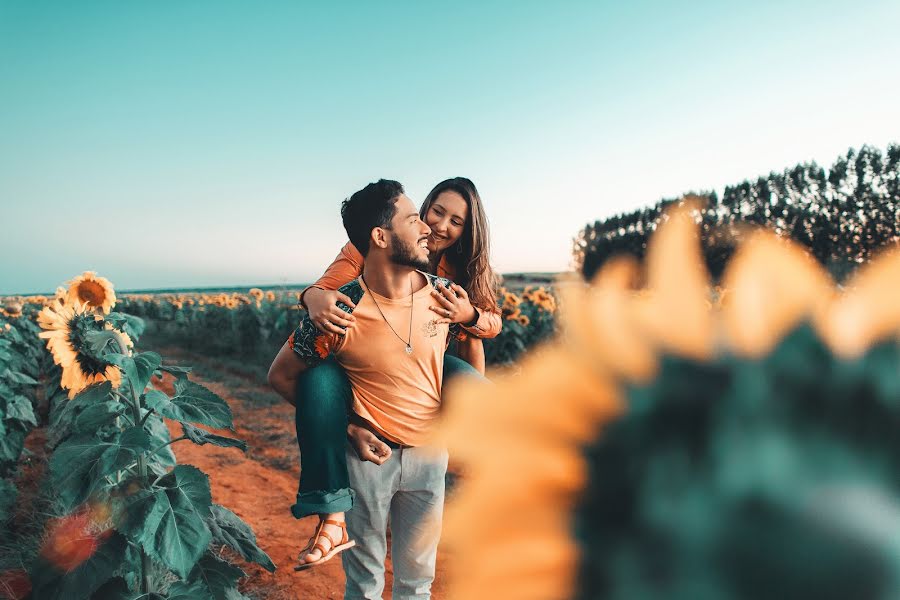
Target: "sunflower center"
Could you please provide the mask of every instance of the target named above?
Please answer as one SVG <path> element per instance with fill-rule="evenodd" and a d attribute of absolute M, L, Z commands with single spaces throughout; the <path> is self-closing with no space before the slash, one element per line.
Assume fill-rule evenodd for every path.
<path fill-rule="evenodd" d="M 79 300 L 93 307 L 101 306 L 106 299 L 106 291 L 102 285 L 94 281 L 87 280 L 79 283 L 77 289 L 77 293 Z"/>

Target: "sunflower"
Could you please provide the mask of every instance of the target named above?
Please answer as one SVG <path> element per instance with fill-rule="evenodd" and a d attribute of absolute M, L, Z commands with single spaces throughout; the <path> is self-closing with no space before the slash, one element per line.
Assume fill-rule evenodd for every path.
<path fill-rule="evenodd" d="M 81 275 L 68 282 L 67 298 L 69 303 L 79 302 L 91 309 L 98 309 L 104 314 L 108 314 L 117 301 L 111 282 L 105 278 L 99 277 L 92 271 L 86 271 Z"/>
<path fill-rule="evenodd" d="M 87 352 L 86 333 L 93 331 L 113 330 L 112 324 L 106 323 L 87 306 L 77 301 L 73 304 L 63 304 L 57 300 L 40 312 L 37 318 L 38 323 L 44 330 L 38 336 L 47 340 L 47 346 L 53 356 L 54 362 L 62 368 L 61 386 L 68 390 L 68 397 L 72 398 L 89 385 L 108 380 L 117 388 L 121 382 L 121 375 L 118 368 Z M 128 348 L 133 346 L 131 339 L 124 332 L 116 331 Z"/>
<path fill-rule="evenodd" d="M 900 467 L 894 431 L 900 411 L 897 404 L 900 321 L 900 250 L 895 249 L 861 269 L 841 292 L 803 249 L 768 232 L 746 236 L 723 276 L 724 289 L 714 289 L 702 260 L 694 205 L 685 203 L 665 215 L 649 245 L 644 266 L 627 257 L 607 261 L 590 287 L 575 279 L 558 281 L 563 336 L 522 363 L 520 374 L 486 386 L 470 383 L 449 390 L 444 421 L 437 438 L 468 473 L 448 506 L 444 541 L 455 555 L 450 597 L 529 600 L 623 598 L 897 597 L 900 563 L 893 519 L 900 511 L 895 474 Z"/>

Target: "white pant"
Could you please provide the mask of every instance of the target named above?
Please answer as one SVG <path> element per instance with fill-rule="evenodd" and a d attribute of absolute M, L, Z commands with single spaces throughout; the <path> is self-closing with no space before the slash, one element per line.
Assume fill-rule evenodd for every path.
<path fill-rule="evenodd" d="M 392 539 L 391 550 L 394 577 L 392 593 L 394 600 L 422 600 L 431 598 L 431 585 L 434 579 L 438 541 L 440 536 L 448 455 L 446 451 L 418 448 L 394 449 L 390 458 L 382 465 L 361 461 L 348 443 L 346 450 L 350 484 L 355 492 L 354 507 L 346 513 L 349 538 L 356 541 L 356 545 L 341 554 L 346 577 L 345 600 L 381 600 L 384 587 L 385 558 L 387 550 L 386 533 L 390 522 Z"/>

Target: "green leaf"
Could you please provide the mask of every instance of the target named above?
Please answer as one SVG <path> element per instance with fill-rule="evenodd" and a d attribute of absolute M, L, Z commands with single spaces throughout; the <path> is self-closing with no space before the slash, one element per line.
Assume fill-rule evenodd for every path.
<path fill-rule="evenodd" d="M 111 422 L 117 417 L 127 412 L 128 407 L 120 402 L 107 400 L 101 403 L 93 404 L 79 413 L 74 422 L 73 429 L 75 433 L 92 433 L 97 431 L 101 427 Z"/>
<path fill-rule="evenodd" d="M 41 560 L 32 571 L 32 597 L 49 600 L 69 600 L 77 598 L 88 598 L 112 577 L 123 561 L 127 544 L 125 537 L 114 531 L 111 536 L 99 547 L 93 555 L 75 569 L 69 572 L 60 571 L 55 567 Z"/>
<path fill-rule="evenodd" d="M 208 477 L 195 467 L 180 464 L 158 482 L 162 489 L 158 489 L 142 501 L 148 504 L 139 538 L 141 544 L 149 555 L 179 575 L 182 579 L 186 578 L 210 543 L 212 535 L 205 521 L 209 514 L 211 499 Z M 133 536 L 137 529 L 133 523 L 130 528 Z"/>
<path fill-rule="evenodd" d="M 214 600 L 214 597 L 207 587 L 205 583 L 201 581 L 196 581 L 189 583 L 177 581 L 169 587 L 167 594 L 167 600 Z"/>
<path fill-rule="evenodd" d="M 191 367 L 168 365 L 160 365 L 159 370 L 170 373 L 179 379 L 186 378 L 189 373 L 194 369 Z"/>
<path fill-rule="evenodd" d="M 17 395 L 8 401 L 6 411 L 6 419 L 16 419 L 24 423 L 28 423 L 35 427 L 38 425 L 31 401 L 23 395 Z"/>
<path fill-rule="evenodd" d="M 247 450 L 247 444 L 241 440 L 217 435 L 196 427 L 187 423 L 181 423 L 184 435 L 191 441 L 199 445 L 204 445 L 208 443 L 221 447 L 235 447 L 240 449 L 245 453 Z"/>
<path fill-rule="evenodd" d="M 236 584 L 245 574 L 241 569 L 225 561 L 218 558 L 214 554 L 206 553 L 190 574 L 189 581 L 202 581 L 212 594 L 214 600 L 234 600 L 244 597 L 236 590 Z"/>
<path fill-rule="evenodd" d="M 106 354 L 118 354 L 120 349 L 118 342 L 119 337 L 115 332 L 108 330 L 103 330 L 99 331 L 91 331 L 84 334 L 85 341 L 87 345 L 87 350 L 91 355 L 99 360 L 103 360 Z"/>
<path fill-rule="evenodd" d="M 104 317 L 105 320 L 113 325 L 117 329 L 126 333 L 135 341 L 143 334 L 146 326 L 144 320 L 136 316 L 124 313 L 112 312 Z"/>
<path fill-rule="evenodd" d="M 64 400 L 55 406 L 60 407 L 51 411 L 50 426 L 48 441 L 52 448 L 71 435 L 75 420 L 80 412 L 89 407 L 112 399 L 112 386 L 110 382 L 106 381 L 102 383 L 91 385 L 77 395 L 71 400 Z"/>
<path fill-rule="evenodd" d="M 132 357 L 117 355 L 110 355 L 106 357 L 122 368 L 126 377 L 137 392 L 142 393 L 147 386 L 153 374 L 161 362 L 161 356 L 153 351 L 137 354 Z"/>
<path fill-rule="evenodd" d="M 136 460 L 138 454 L 150 450 L 150 437 L 141 428 L 131 428 L 110 441 L 102 441 L 92 436 L 84 435 L 67 440 L 58 446 L 50 461 L 50 480 L 60 500 L 67 509 L 71 509 L 85 500 L 91 493 L 102 485 L 104 476 L 111 474 L 129 465 Z"/>
<path fill-rule="evenodd" d="M 211 516 L 208 522 L 215 543 L 227 545 L 241 555 L 245 560 L 258 564 L 270 572 L 274 572 L 276 568 L 270 557 L 258 547 L 256 538 L 250 526 L 228 509 L 215 503 L 211 508 Z"/>
<path fill-rule="evenodd" d="M 24 443 L 26 435 L 26 431 L 16 427 L 10 426 L 4 435 L 0 437 L 0 462 L 7 461 L 12 462 L 17 461 L 24 447 Z"/>
<path fill-rule="evenodd" d="M 7 381 L 18 384 L 31 385 L 37 385 L 38 382 L 31 377 L 20 372 L 6 369 L 1 377 Z"/>
<path fill-rule="evenodd" d="M 145 596 L 142 596 L 140 593 L 131 591 L 125 579 L 121 577 L 115 577 L 108 581 L 103 585 L 91 596 L 91 600 L 139 600 L 151 600 Z"/>
<path fill-rule="evenodd" d="M 171 403 L 169 396 L 163 392 L 158 390 L 149 390 L 143 395 L 144 403 L 144 407 L 154 411 L 159 412 L 161 408 Z"/>
<path fill-rule="evenodd" d="M 202 386 L 186 379 L 180 379 L 175 382 L 175 397 L 171 399 L 169 403 L 159 407 L 160 414 L 169 418 L 183 422 L 192 422 L 216 428 L 226 428 L 233 429 L 232 414 L 229 405 L 219 396 Z"/>
<path fill-rule="evenodd" d="M 0 524 L 4 523 L 12 516 L 12 512 L 14 508 L 17 492 L 15 485 L 10 481 L 6 479 L 0 479 Z"/>
<path fill-rule="evenodd" d="M 147 420 L 145 424 L 145 428 L 151 438 L 153 447 L 157 448 L 169 443 L 171 439 L 169 430 L 162 418 L 157 415 L 151 415 Z M 151 466 L 157 464 L 164 468 L 169 468 L 174 467 L 177 463 L 175 456 L 170 446 L 166 446 L 154 453 L 150 460 Z"/>

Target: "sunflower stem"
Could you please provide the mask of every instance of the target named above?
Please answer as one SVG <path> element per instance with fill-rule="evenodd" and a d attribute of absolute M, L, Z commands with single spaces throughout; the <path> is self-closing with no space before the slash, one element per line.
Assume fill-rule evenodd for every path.
<path fill-rule="evenodd" d="M 161 445 L 158 447 L 150 451 L 149 455 L 151 456 L 155 454 L 166 447 L 180 441 L 190 439 L 186 436 L 182 436 L 177 438 L 173 439 L 166 443 Z"/>
<path fill-rule="evenodd" d="M 154 414 L 153 410 L 148 409 L 147 413 L 144 415 L 140 421 L 140 426 L 143 427 L 146 423 L 146 422 L 152 414 Z"/>
<path fill-rule="evenodd" d="M 128 388 L 130 391 L 130 398 L 116 391 L 130 406 L 135 424 L 141 422 L 141 413 L 140 396 L 131 378 L 126 377 L 128 380 Z M 141 594 L 147 595 L 151 592 L 150 572 L 151 568 L 150 558 L 142 546 L 140 550 L 141 564 L 141 572 L 140 576 L 141 584 Z M 148 489 L 148 472 L 146 458 L 142 453 L 137 458 L 138 477 L 140 486 L 144 489 Z M 124 340 L 118 333 L 114 338 L 119 348 L 121 354 L 128 356 L 129 352 Z"/>

